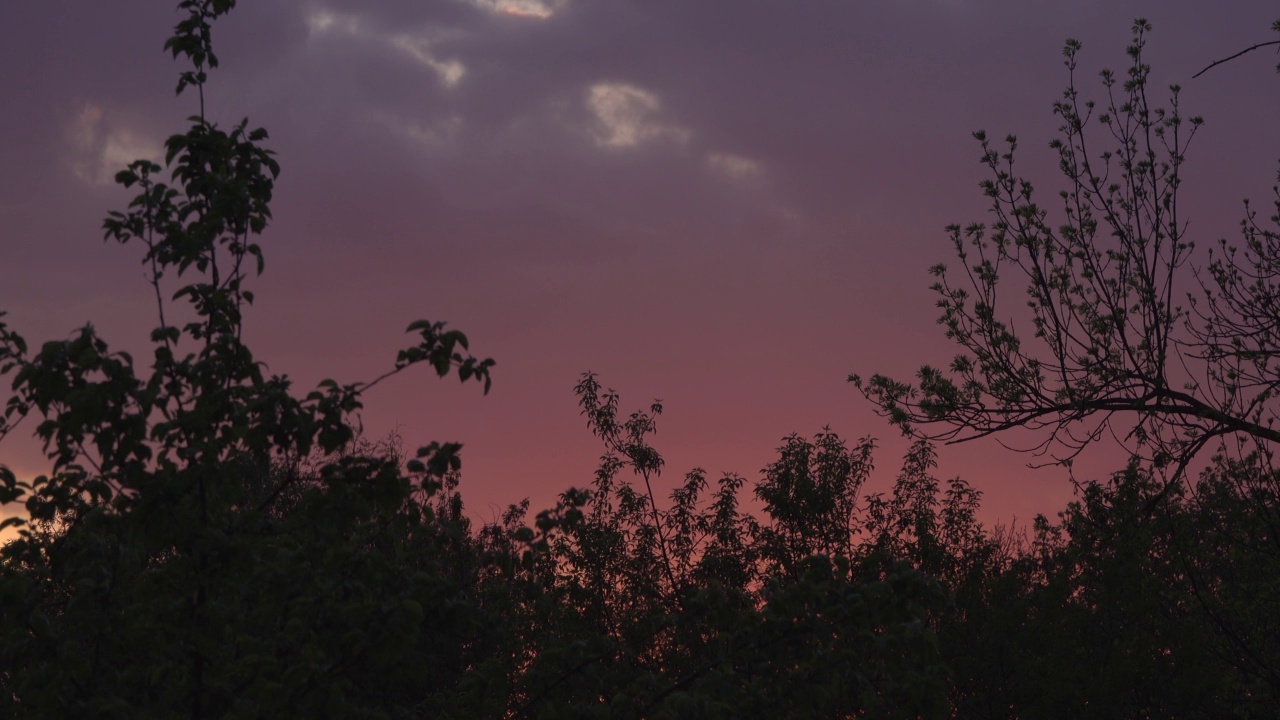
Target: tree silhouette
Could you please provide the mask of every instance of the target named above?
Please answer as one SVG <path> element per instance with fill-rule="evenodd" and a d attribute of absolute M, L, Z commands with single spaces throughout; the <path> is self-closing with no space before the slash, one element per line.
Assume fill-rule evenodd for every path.
<path fill-rule="evenodd" d="M 981 185 L 991 204 L 992 223 L 947 228 L 961 268 L 933 267 L 941 323 L 961 351 L 946 370 L 923 366 L 912 384 L 883 375 L 848 378 L 890 421 L 917 438 L 957 442 L 1030 430 L 1036 439 L 1027 451 L 1069 467 L 1084 448 L 1113 436 L 1132 454 L 1128 468 L 1103 481 L 1086 481 L 1056 524 L 1038 516 L 1030 542 L 989 535 L 979 544 L 991 553 L 963 574 L 934 569 L 954 592 L 957 614 L 940 621 L 940 641 L 954 670 L 952 710 L 966 717 L 1247 716 L 1274 707 L 1280 692 L 1275 593 L 1261 578 L 1276 576 L 1280 476 L 1272 464 L 1280 386 L 1280 188 L 1267 222 L 1246 202 L 1239 246 L 1219 241 L 1198 266 L 1179 201 L 1186 152 L 1202 121 L 1181 114 L 1178 86 L 1171 86 L 1167 108 L 1156 104 L 1143 52 L 1150 24 L 1138 19 L 1128 51 L 1132 63 L 1123 79 L 1103 71 L 1104 99 L 1084 101 L 1074 79 L 1080 43 L 1070 39 L 1063 50 L 1070 80 L 1055 108 L 1062 136 L 1051 143 L 1066 181 L 1058 221 L 1035 200 L 1033 185 L 1015 169 L 1016 139 L 1010 135 L 1001 151 L 982 132 L 976 133 L 990 178 Z M 1199 479 L 1188 478 L 1188 466 L 1211 450 Z M 927 543 L 916 542 L 898 550 L 926 558 Z M 1025 282 L 1025 296 L 1010 298 L 1009 279 Z"/>
<path fill-rule="evenodd" d="M 0 372 L 12 378 L 0 439 L 33 415 L 53 471 L 26 483 L 0 467 L 0 502 L 25 502 L 27 516 L 6 519 L 20 534 L 3 548 L 3 640 L 0 644 L 0 714 L 48 717 L 203 717 L 357 714 L 398 701 L 376 696 L 370 679 L 414 672 L 407 659 L 421 631 L 440 617 L 425 614 L 420 599 L 458 584 L 448 573 L 404 574 L 440 549 L 451 530 L 419 496 L 432 496 L 458 464 L 458 444 L 429 444 L 402 468 L 386 454 L 345 453 L 320 466 L 307 489 L 296 465 L 314 451 L 329 455 L 349 446 L 355 435 L 351 419 L 367 389 L 415 364 L 489 384 L 492 362 L 466 355 L 467 337 L 439 322 L 418 321 L 408 326 L 419 342 L 401 351 L 389 371 L 370 382 L 341 385 L 329 379 L 300 399 L 286 376 L 268 376 L 241 340 L 243 314 L 255 300 L 247 282 L 263 269 L 263 252 L 255 239 L 267 227 L 278 162 L 261 144 L 268 134 L 242 121 L 224 130 L 205 116 L 202 91 L 218 61 L 211 42 L 213 22 L 233 8 L 234 0 L 186 0 L 178 5 L 186 15 L 164 47 L 191 67 L 180 74 L 177 92 L 196 89 L 200 105 L 187 130 L 166 140 L 167 184 L 157 163 L 137 160 L 115 178 L 138 192 L 125 211 L 111 213 L 103 225 L 107 239 L 142 247 L 158 310 L 151 372 L 139 374 L 130 355 L 111 351 L 90 325 L 31 354 L 23 337 L 0 323 Z M 456 632 L 435 637 L 437 663 L 464 647 Z M 180 327 L 167 321 L 175 313 L 195 318 Z M 169 299 L 164 286 L 171 276 L 180 283 Z M 184 314 L 169 311 L 174 301 L 188 304 Z M 461 572 L 466 556 L 453 553 Z"/>
<path fill-rule="evenodd" d="M 1053 110 L 1062 119 L 1061 138 L 1051 142 L 1068 188 L 1060 193 L 1062 220 L 1055 222 L 1034 197 L 1032 183 L 1016 173 L 1014 136 L 1000 152 L 982 132 L 975 133 L 992 177 L 981 184 L 991 203 L 992 223 L 947 228 L 961 266 L 957 273 L 940 264 L 931 269 L 946 335 L 962 348 L 947 371 L 925 366 L 912 384 L 882 375 L 849 378 L 889 419 L 908 432 L 950 442 L 1004 434 L 1017 428 L 1040 432 L 1031 451 L 1068 466 L 1084 447 L 1110 435 L 1153 464 L 1171 484 L 1182 480 L 1188 463 L 1206 447 L 1263 453 L 1280 438 L 1275 400 L 1280 389 L 1280 337 L 1276 331 L 1279 194 L 1269 226 L 1247 204 L 1240 249 L 1221 241 L 1204 268 L 1190 266 L 1194 249 L 1179 202 L 1186 151 L 1203 120 L 1182 115 L 1178 86 L 1171 85 L 1168 108 L 1155 105 L 1144 51 L 1149 24 L 1138 19 L 1128 51 L 1132 64 L 1123 78 L 1104 70 L 1102 103 L 1082 100 L 1074 78 L 1080 42 L 1068 41 L 1064 51 L 1070 82 Z M 1026 282 L 1025 298 L 1011 298 L 1006 288 L 1011 278 Z M 1095 127 L 1111 147 L 1099 152 Z"/>

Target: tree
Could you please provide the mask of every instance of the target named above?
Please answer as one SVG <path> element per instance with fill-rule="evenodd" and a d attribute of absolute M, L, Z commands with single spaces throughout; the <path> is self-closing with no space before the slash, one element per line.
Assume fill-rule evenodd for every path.
<path fill-rule="evenodd" d="M 154 360 L 150 373 L 139 373 L 130 355 L 111 351 L 90 325 L 31 354 L 23 337 L 0 322 L 0 374 L 13 378 L 0 435 L 6 438 L 27 417 L 35 420 L 53 471 L 25 483 L 0 466 L 0 503 L 25 502 L 27 517 L 6 519 L 20 534 L 0 550 L 0 715 L 37 717 L 240 717 L 382 716 L 413 707 L 436 686 L 449 686 L 480 662 L 472 655 L 486 635 L 473 579 L 483 564 L 473 546 L 455 541 L 466 529 L 429 502 L 459 465 L 458 444 L 431 444 L 402 466 L 398 455 L 357 449 L 353 419 L 366 390 L 416 364 L 489 386 L 492 361 L 470 356 L 465 335 L 438 322 L 413 322 L 417 343 L 401 352 L 388 372 L 370 382 L 341 385 L 331 380 L 298 399 L 287 376 L 268 376 L 241 340 L 243 314 L 255 300 L 247 282 L 263 269 L 263 252 L 255 240 L 271 220 L 269 205 L 279 168 L 262 131 L 243 121 L 225 130 L 205 117 L 202 91 L 218 61 L 211 43 L 212 23 L 233 8 L 235 0 L 182 0 L 183 19 L 163 47 L 191 64 L 179 77 L 177 92 L 195 89 L 200 105 L 187 130 L 166 141 L 167 184 L 159 165 L 141 159 L 116 175 L 119 184 L 139 191 L 125 211 L 111 213 L 104 224 L 106 239 L 143 247 L 160 323 L 152 333 Z M 308 475 L 298 464 L 314 452 L 329 457 Z M 167 300 L 164 281 L 171 276 L 181 284 Z M 180 327 L 169 322 L 175 315 L 194 318 Z"/>
<path fill-rule="evenodd" d="M 951 443 L 1007 433 L 1017 427 L 1039 432 L 1032 451 L 1068 465 L 1084 447 L 1112 434 L 1163 473 L 1169 485 L 1182 480 L 1188 464 L 1206 447 L 1230 444 L 1232 452 L 1267 458 L 1280 433 L 1275 425 L 1280 384 L 1280 234 L 1280 190 L 1268 225 L 1247 204 L 1240 249 L 1221 241 L 1202 269 L 1190 265 L 1194 248 L 1179 203 L 1186 153 L 1203 120 L 1181 113 L 1178 85 L 1171 86 L 1167 109 L 1152 101 L 1150 70 L 1143 55 L 1149 23 L 1138 19 L 1128 51 L 1132 64 L 1123 80 L 1110 71 L 1101 73 L 1106 96 L 1100 104 L 1082 100 L 1074 77 L 1081 43 L 1069 39 L 1064 49 L 1070 82 L 1053 110 L 1062 119 L 1061 138 L 1051 142 L 1066 182 L 1060 222 L 1035 200 L 1032 183 L 1017 173 L 1013 135 L 999 151 L 982 131 L 975 134 L 991 177 L 981 185 L 991 204 L 992 223 L 947 228 L 962 269 L 957 273 L 940 264 L 931 269 L 947 337 L 961 347 L 948 371 L 923 366 L 913 384 L 881 375 L 849 378 L 880 412 L 907 432 Z M 1026 283 L 1025 304 L 1003 290 L 1012 276 Z M 1100 126 L 1109 149 L 1099 152 L 1093 130 Z"/>
<path fill-rule="evenodd" d="M 961 268 L 932 267 L 942 324 L 960 350 L 947 371 L 923 366 L 913 384 L 881 375 L 849 378 L 893 424 L 920 438 L 958 442 L 1028 430 L 1035 438 L 1029 451 L 1069 467 L 1083 449 L 1111 434 L 1131 452 L 1130 465 L 1104 482 L 1084 482 L 1056 525 L 1037 517 L 1033 542 L 951 581 L 958 613 L 940 626 L 939 638 L 957 674 L 952 706 L 967 717 L 1086 716 L 1081 707 L 1105 716 L 1266 716 L 1280 695 L 1275 592 L 1280 478 L 1273 464 L 1280 377 L 1280 185 L 1267 221 L 1246 201 L 1239 246 L 1216 242 L 1199 264 L 1178 204 L 1186 154 L 1202 120 L 1181 114 L 1178 86 L 1171 86 L 1167 108 L 1157 105 L 1143 53 L 1150 24 L 1134 22 L 1128 75 L 1102 72 L 1103 101 L 1082 100 L 1074 77 L 1081 43 L 1069 39 L 1064 50 L 1070 80 L 1054 111 L 1062 121 L 1060 138 L 1050 143 L 1066 181 L 1058 220 L 1036 201 L 1032 184 L 1015 168 L 1016 138 L 998 150 L 982 131 L 975 134 L 991 177 L 982 183 L 993 221 L 947 228 Z M 1025 298 L 1008 298 L 1009 277 L 1025 283 Z M 1187 478 L 1194 459 L 1207 460 L 1197 482 Z"/>
<path fill-rule="evenodd" d="M 824 430 L 813 441 L 789 436 L 753 491 L 767 506 L 759 519 L 742 512 L 739 499 L 745 478 L 726 473 L 711 490 L 703 470 L 693 469 L 662 503 L 657 488 L 664 460 L 650 442 L 662 404 L 621 417 L 619 396 L 587 373 L 575 390 L 589 427 L 606 447 L 589 496 L 565 499 L 568 506 L 584 500 L 581 517 L 553 529 L 540 572 L 550 604 L 538 626 L 529 672 L 521 679 L 526 706 L 553 708 L 570 716 L 736 718 L 753 712 L 791 717 L 944 717 L 946 681 L 930 617 L 944 605 L 944 591 L 931 577 L 887 554 L 872 555 L 862 538 L 865 501 L 857 495 L 871 468 L 869 440 L 850 450 L 836 434 Z M 898 522 L 896 495 L 883 517 L 896 529 Z"/>
<path fill-rule="evenodd" d="M 1277 553 L 1267 523 L 1260 520 L 1256 502 L 1241 498 L 1239 491 L 1250 479 L 1209 472 L 1198 481 L 1194 498 L 1180 487 L 1166 493 L 1163 503 L 1151 503 L 1165 488 L 1160 478 L 1136 461 L 1106 479 L 1082 484 L 1078 498 L 1061 511 L 1056 522 L 1037 516 L 1029 538 L 1025 533 L 978 566 L 983 569 L 948 583 L 955 602 L 939 620 L 938 641 L 952 673 L 952 714 L 964 718 L 1267 717 L 1274 713 L 1280 694 L 1275 671 L 1280 655 L 1277 639 Z"/>

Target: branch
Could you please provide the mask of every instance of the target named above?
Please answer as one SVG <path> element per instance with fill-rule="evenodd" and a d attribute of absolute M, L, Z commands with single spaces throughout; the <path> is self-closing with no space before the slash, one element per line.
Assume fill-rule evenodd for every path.
<path fill-rule="evenodd" d="M 1211 438 L 1221 434 L 1217 432 L 1203 434 L 1196 438 L 1188 448 L 1182 453 L 1174 472 L 1166 481 L 1163 488 L 1147 502 L 1143 509 L 1142 514 L 1145 519 L 1149 519 L 1158 506 L 1181 481 L 1192 459 L 1208 442 Z"/>
<path fill-rule="evenodd" d="M 1280 40 L 1256 44 L 1231 56 L 1216 61 L 1207 66 L 1192 76 L 1192 79 L 1198 78 L 1201 75 L 1216 66 L 1233 60 L 1247 53 L 1260 48 L 1273 45 L 1280 45 Z"/>

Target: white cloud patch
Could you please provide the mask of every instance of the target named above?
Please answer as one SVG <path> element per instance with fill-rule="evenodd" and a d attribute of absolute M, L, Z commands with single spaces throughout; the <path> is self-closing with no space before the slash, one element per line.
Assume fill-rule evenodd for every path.
<path fill-rule="evenodd" d="M 74 152 L 71 171 L 82 180 L 95 185 L 113 185 L 115 174 L 137 159 L 144 159 L 160 163 L 163 157 L 163 147 L 160 141 L 135 128 L 112 122 L 103 108 L 91 103 L 85 106 L 70 127 L 69 133 Z"/>
<path fill-rule="evenodd" d="M 604 147 L 620 148 L 633 147 L 650 140 L 665 137 L 682 141 L 687 140 L 690 134 L 687 129 L 661 123 L 657 117 L 661 110 L 661 101 L 655 94 L 634 86 L 620 83 L 598 83 L 588 89 L 586 100 L 587 107 L 594 114 L 597 124 L 595 136 L 597 144 Z"/>
<path fill-rule="evenodd" d="M 317 8 L 308 13 L 306 20 L 311 36 L 320 35 L 332 32 L 339 32 L 347 34 L 357 35 L 363 32 L 358 18 L 352 15 L 338 13 L 322 8 Z"/>
<path fill-rule="evenodd" d="M 758 179 L 762 173 L 762 169 L 758 162 L 741 156 L 727 153 L 708 153 L 707 158 L 707 163 L 710 169 L 717 174 L 735 181 L 743 182 Z"/>
<path fill-rule="evenodd" d="M 455 87 L 465 75 L 466 67 L 458 60 L 442 60 L 436 57 L 431 51 L 429 42 L 425 38 L 402 34 L 389 38 L 390 44 L 400 50 L 437 74 L 440 80 L 448 87 Z"/>
<path fill-rule="evenodd" d="M 496 14 L 544 20 L 549 19 L 565 5 L 564 0 L 464 0 L 472 5 Z"/>
<path fill-rule="evenodd" d="M 356 15 L 339 13 L 323 8 L 315 8 L 307 15 L 307 23 L 311 38 L 317 38 L 332 34 L 345 35 L 387 46 L 407 56 L 434 73 L 446 87 L 454 87 L 461 81 L 466 72 L 465 64 L 456 59 L 442 59 L 433 52 L 431 39 L 422 34 L 403 33 L 387 34 L 368 29 Z"/>

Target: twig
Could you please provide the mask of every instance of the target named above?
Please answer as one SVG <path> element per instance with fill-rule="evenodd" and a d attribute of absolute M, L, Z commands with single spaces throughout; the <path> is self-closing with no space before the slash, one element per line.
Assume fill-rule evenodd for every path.
<path fill-rule="evenodd" d="M 1280 40 L 1256 44 L 1224 59 L 1221 59 L 1212 63 L 1192 76 L 1193 80 L 1209 70 L 1218 65 L 1228 62 L 1256 49 L 1273 45 L 1280 45 Z"/>

